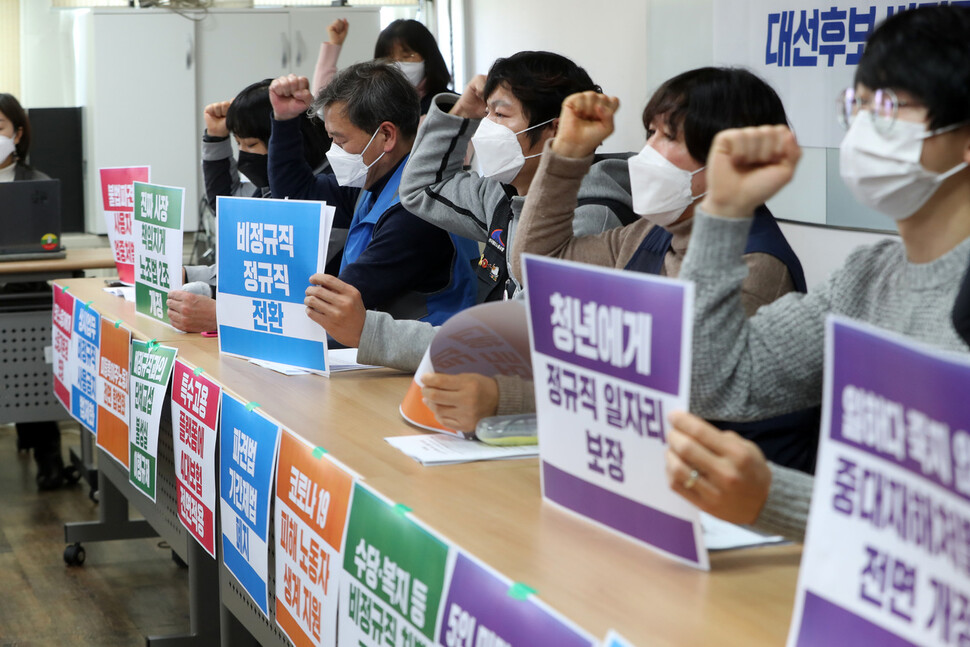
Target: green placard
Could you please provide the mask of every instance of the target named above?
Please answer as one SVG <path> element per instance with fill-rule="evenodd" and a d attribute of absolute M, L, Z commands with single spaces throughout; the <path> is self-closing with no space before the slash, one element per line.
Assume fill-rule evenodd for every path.
<path fill-rule="evenodd" d="M 182 205 L 184 190 L 180 188 L 157 185 L 139 182 L 134 182 L 135 220 L 169 229 L 181 230 L 182 220 Z"/>
<path fill-rule="evenodd" d="M 130 404 L 131 410 L 129 423 L 129 482 L 154 501 L 156 497 L 156 479 L 158 440 L 160 420 L 168 386 L 178 349 L 162 346 L 155 341 L 147 342 L 132 339 L 130 367 Z"/>
<path fill-rule="evenodd" d="M 134 220 L 136 311 L 157 320 L 170 324 L 167 314 L 167 293 L 181 285 L 183 204 L 184 190 L 180 188 L 134 182 L 134 199 L 135 203 Z"/>
<path fill-rule="evenodd" d="M 396 512 L 394 507 L 386 503 L 364 487 L 356 483 L 347 531 L 344 556 L 344 569 L 351 579 L 352 596 L 357 587 L 404 617 L 422 634 L 433 642 L 438 609 L 442 599 L 449 546 L 407 517 Z M 388 563 L 394 564 L 394 586 L 387 583 Z M 406 579 L 407 583 L 403 592 L 401 582 Z"/>

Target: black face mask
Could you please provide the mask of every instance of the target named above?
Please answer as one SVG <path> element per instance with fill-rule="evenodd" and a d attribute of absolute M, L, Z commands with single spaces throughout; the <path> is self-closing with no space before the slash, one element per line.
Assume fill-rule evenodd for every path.
<path fill-rule="evenodd" d="M 237 167 L 240 173 L 244 174 L 252 183 L 261 188 L 269 186 L 268 175 L 268 155 L 239 151 Z"/>

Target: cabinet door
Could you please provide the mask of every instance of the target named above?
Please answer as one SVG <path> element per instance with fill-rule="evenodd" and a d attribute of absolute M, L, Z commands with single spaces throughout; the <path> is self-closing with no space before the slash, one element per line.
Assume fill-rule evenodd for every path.
<path fill-rule="evenodd" d="M 102 211 L 98 169 L 102 167 L 150 165 L 152 182 L 185 188 L 184 217 L 185 231 L 195 231 L 198 221 L 196 163 L 196 140 L 199 136 L 196 126 L 195 78 L 196 74 L 194 23 L 172 13 L 141 10 L 137 12 L 95 12 L 88 16 L 86 51 L 85 143 L 88 207 L 86 215 L 87 231 L 105 233 Z"/>
<path fill-rule="evenodd" d="M 286 11 L 267 11 L 255 10 L 232 12 L 215 10 L 208 13 L 205 19 L 198 23 L 199 55 L 198 83 L 199 111 L 199 134 L 203 127 L 201 109 L 207 104 L 231 99 L 243 88 L 262 79 L 278 77 L 289 72 L 292 66 L 293 46 L 289 31 L 289 19 Z"/>
<path fill-rule="evenodd" d="M 328 40 L 327 26 L 338 18 L 346 18 L 349 22 L 349 31 L 348 36 L 342 48 L 338 68 L 342 69 L 353 63 L 369 60 L 373 57 L 374 48 L 380 29 L 380 10 L 376 7 L 361 8 L 339 7 L 322 7 L 324 8 L 289 9 L 291 38 L 294 46 L 294 52 L 291 70 L 296 74 L 312 78 L 321 42 Z"/>

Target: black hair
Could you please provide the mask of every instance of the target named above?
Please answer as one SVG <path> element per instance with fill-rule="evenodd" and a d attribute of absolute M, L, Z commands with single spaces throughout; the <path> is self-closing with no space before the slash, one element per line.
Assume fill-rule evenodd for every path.
<path fill-rule="evenodd" d="M 772 87 L 750 71 L 738 68 L 704 67 L 685 72 L 665 81 L 654 93 L 644 109 L 642 119 L 645 129 L 650 130 L 652 121 L 662 120 L 668 135 L 675 138 L 683 131 L 685 144 L 690 155 L 701 164 L 705 163 L 713 140 L 717 133 L 725 129 L 764 125 L 786 125 L 788 121 L 782 101 Z"/>
<path fill-rule="evenodd" d="M 11 93 L 0 93 L 0 111 L 12 124 L 14 128 L 14 136 L 20 130 L 20 140 L 15 147 L 15 153 L 19 164 L 25 167 L 31 143 L 31 128 L 27 114 L 19 102 Z"/>
<path fill-rule="evenodd" d="M 545 51 L 521 51 L 507 58 L 499 58 L 491 65 L 483 91 L 486 99 L 500 86 L 506 87 L 521 104 L 530 127 L 537 125 L 559 116 L 562 103 L 569 95 L 579 92 L 590 91 L 602 92 L 601 87 L 594 83 L 585 70 L 566 57 Z M 541 129 L 528 132 L 529 142 L 534 146 L 541 137 Z"/>
<path fill-rule="evenodd" d="M 379 35 L 375 46 L 374 59 L 384 59 L 389 57 L 395 42 L 423 57 L 425 67 L 425 81 L 424 90 L 427 97 L 451 90 L 451 76 L 435 39 L 425 25 L 415 20 L 398 19 L 389 24 Z"/>
<path fill-rule="evenodd" d="M 259 139 L 268 147 L 271 133 L 271 120 L 273 111 L 269 95 L 269 88 L 273 79 L 265 79 L 248 86 L 238 93 L 231 103 L 226 115 L 226 128 L 240 139 L 254 138 Z M 304 114 L 299 117 L 303 141 L 304 157 L 310 166 L 315 169 L 321 165 L 330 146 L 331 141 L 322 125 Z"/>
<path fill-rule="evenodd" d="M 883 88 L 906 91 L 924 103 L 928 109 L 929 127 L 934 129 L 970 120 L 970 7 L 949 6 L 923 7 L 903 11 L 886 19 L 870 35 L 855 75 L 855 83 L 864 85 L 874 90 Z"/>
<path fill-rule="evenodd" d="M 320 90 L 310 109 L 317 113 L 335 103 L 342 103 L 348 119 L 354 126 L 372 135 L 385 120 L 393 123 L 404 138 L 411 139 L 416 133 L 420 116 L 420 103 L 416 89 L 396 66 L 376 61 L 355 64 L 338 73 L 329 84 Z"/>
<path fill-rule="evenodd" d="M 240 139 L 256 138 L 268 144 L 271 130 L 271 119 L 273 111 L 269 96 L 269 87 L 273 79 L 265 79 L 246 87 L 235 96 L 226 113 L 226 128 Z"/>

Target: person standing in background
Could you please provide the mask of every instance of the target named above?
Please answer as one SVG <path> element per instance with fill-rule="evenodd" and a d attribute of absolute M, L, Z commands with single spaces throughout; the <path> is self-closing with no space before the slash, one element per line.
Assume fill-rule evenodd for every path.
<path fill-rule="evenodd" d="M 390 62 L 401 70 L 418 92 L 422 116 L 426 114 L 435 95 L 445 92 L 451 92 L 451 77 L 443 57 L 431 32 L 420 21 L 399 19 L 394 21 L 381 32 L 375 45 L 374 59 Z M 342 45 L 349 31 L 349 22 L 345 19 L 338 19 L 328 27 L 329 41 L 321 43 L 319 57 L 314 71 L 312 90 L 315 97 L 337 73 L 337 63 Z"/>
<path fill-rule="evenodd" d="M 46 174 L 29 166 L 27 162 L 31 138 L 31 129 L 27 114 L 17 99 L 9 93 L 0 93 L 0 182 L 40 180 L 51 179 Z M 56 421 L 24 422 L 16 424 L 18 450 L 28 452 L 33 449 L 38 471 L 36 481 L 41 491 L 59 488 L 64 482 L 64 464 L 61 452 L 60 431 Z M 50 290 L 45 282 L 8 284 L 0 286 L 0 292 L 28 290 L 32 292 Z"/>

